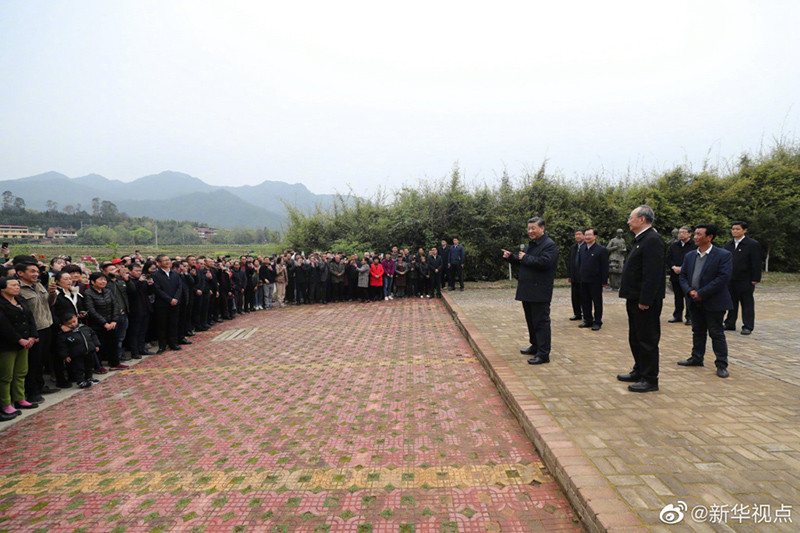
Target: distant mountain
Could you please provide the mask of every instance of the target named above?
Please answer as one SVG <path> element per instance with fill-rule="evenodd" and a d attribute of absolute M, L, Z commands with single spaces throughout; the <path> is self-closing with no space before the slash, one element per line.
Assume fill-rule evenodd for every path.
<path fill-rule="evenodd" d="M 79 203 L 83 209 L 90 212 L 93 197 L 111 201 L 122 211 L 131 216 L 148 216 L 160 219 L 194 220 L 218 227 L 266 227 L 277 231 L 288 221 L 283 201 L 306 212 L 318 207 L 331 207 L 336 195 L 316 195 L 301 184 L 293 184 L 277 181 L 265 181 L 255 186 L 212 186 L 188 174 L 166 170 L 158 174 L 146 176 L 130 182 L 109 179 L 97 174 L 71 178 L 56 172 L 49 172 L 30 177 L 0 181 L 0 192 L 11 191 L 14 196 L 23 198 L 28 208 L 45 210 L 48 199 L 57 203 L 60 210 L 69 205 L 76 207 Z"/>
<path fill-rule="evenodd" d="M 253 205 L 224 190 L 220 190 L 209 193 L 197 192 L 175 198 L 163 200 L 131 200 L 115 202 L 120 211 L 130 214 L 134 213 L 138 216 L 146 216 L 157 219 L 190 220 L 216 227 L 264 227 L 280 230 L 286 219 L 278 214 Z"/>

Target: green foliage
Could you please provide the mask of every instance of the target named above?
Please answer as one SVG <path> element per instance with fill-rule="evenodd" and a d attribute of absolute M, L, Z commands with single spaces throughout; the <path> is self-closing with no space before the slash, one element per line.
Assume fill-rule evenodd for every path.
<path fill-rule="evenodd" d="M 795 246 L 800 230 L 793 222 L 800 216 L 800 146 L 779 144 L 768 153 L 756 156 L 744 155 L 734 169 L 724 174 L 715 169 L 705 168 L 698 173 L 681 166 L 658 175 L 612 183 L 600 176 L 591 176 L 575 182 L 547 174 L 545 166 L 516 179 L 504 173 L 497 186 L 482 185 L 470 189 L 465 186 L 459 168 L 455 167 L 449 175 L 437 181 L 422 182 L 417 188 L 403 187 L 389 198 L 382 190 L 372 198 L 339 198 L 332 209 L 307 214 L 288 206 L 289 226 L 285 238 L 286 246 L 299 250 L 341 251 L 360 254 L 367 250 L 384 252 L 393 246 L 428 249 L 443 239 L 459 238 L 467 254 L 466 277 L 475 280 L 496 280 L 507 276 L 507 268 L 500 258 L 500 249 L 518 250 L 520 244 L 527 243 L 526 220 L 533 216 L 542 216 L 547 222 L 546 230 L 560 247 L 560 275 L 566 272 L 567 253 L 576 228 L 596 227 L 603 245 L 613 237 L 616 229 L 621 228 L 630 244 L 632 237 L 626 226 L 626 218 L 633 208 L 645 202 L 656 210 L 656 227 L 667 240 L 673 228 L 705 222 L 717 224 L 726 231 L 734 220 L 746 220 L 750 226 L 749 234 L 763 244 L 771 270 L 800 270 L 800 250 Z M 724 230 L 718 239 L 720 245 L 730 238 Z"/>

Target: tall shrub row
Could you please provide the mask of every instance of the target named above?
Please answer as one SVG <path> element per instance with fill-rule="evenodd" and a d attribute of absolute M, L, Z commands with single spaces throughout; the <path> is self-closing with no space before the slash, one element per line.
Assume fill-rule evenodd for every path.
<path fill-rule="evenodd" d="M 500 257 L 500 248 L 515 249 L 527 241 L 525 230 L 527 218 L 542 215 L 547 222 L 546 230 L 562 250 L 559 273 L 565 274 L 567 250 L 573 241 L 574 230 L 591 225 L 596 227 L 604 245 L 620 227 L 630 243 L 632 237 L 625 224 L 628 213 L 639 204 L 650 204 L 656 211 L 656 227 L 667 240 L 673 228 L 705 222 L 716 223 L 723 229 L 719 245 L 730 238 L 727 229 L 733 220 L 746 220 L 750 226 L 749 235 L 762 242 L 769 270 L 792 271 L 800 270 L 800 226 L 800 145 L 778 144 L 767 153 L 756 156 L 744 155 L 727 171 L 706 168 L 698 172 L 685 167 L 677 167 L 667 172 L 614 182 L 601 177 L 585 177 L 578 181 L 547 173 L 545 167 L 517 178 L 504 174 L 498 183 L 467 187 L 457 167 L 447 178 L 420 183 L 419 187 L 404 187 L 388 195 L 383 190 L 371 198 L 340 197 L 333 208 L 308 214 L 287 206 L 290 218 L 285 240 L 288 246 L 298 250 L 344 251 L 348 253 L 381 252 L 389 250 L 393 245 L 415 249 L 420 246 L 429 248 L 443 239 L 459 238 L 467 252 L 467 275 L 468 279 L 495 280 L 508 274 Z"/>

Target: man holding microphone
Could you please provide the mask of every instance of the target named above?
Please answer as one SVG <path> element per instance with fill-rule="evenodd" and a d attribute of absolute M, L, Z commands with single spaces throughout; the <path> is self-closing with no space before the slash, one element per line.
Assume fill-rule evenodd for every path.
<path fill-rule="evenodd" d="M 522 302 L 529 334 L 530 347 L 520 350 L 522 354 L 529 355 L 528 363 L 533 365 L 549 363 L 551 347 L 550 308 L 558 258 L 558 249 L 555 243 L 545 232 L 545 221 L 540 217 L 534 217 L 528 220 L 527 233 L 531 240 L 528 246 L 516 254 L 502 248 L 503 257 L 512 264 L 519 265 L 518 284 L 515 299 Z"/>

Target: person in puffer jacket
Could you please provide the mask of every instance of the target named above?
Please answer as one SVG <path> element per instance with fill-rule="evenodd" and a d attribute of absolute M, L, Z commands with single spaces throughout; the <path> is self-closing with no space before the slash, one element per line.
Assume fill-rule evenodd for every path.
<path fill-rule="evenodd" d="M 61 317 L 61 327 L 56 339 L 56 355 L 66 363 L 70 381 L 79 383 L 79 388 L 87 388 L 99 381 L 92 377 L 95 353 L 100 350 L 100 342 L 95 332 L 90 328 L 79 323 L 76 314 L 68 313 Z"/>

